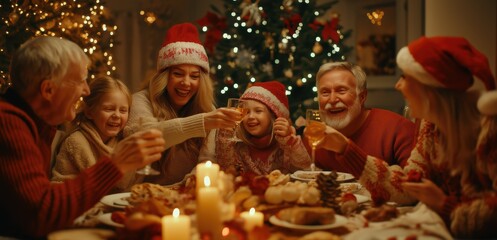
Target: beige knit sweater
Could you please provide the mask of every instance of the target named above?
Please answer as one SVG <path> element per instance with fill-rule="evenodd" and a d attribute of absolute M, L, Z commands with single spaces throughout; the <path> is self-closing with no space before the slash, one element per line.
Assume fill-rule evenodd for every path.
<path fill-rule="evenodd" d="M 147 177 L 146 181 L 164 185 L 173 184 L 182 181 L 185 175 L 191 172 L 198 162 L 198 155 L 192 156 L 186 149 L 180 148 L 175 148 L 174 157 L 171 161 L 167 161 L 168 154 L 170 154 L 169 148 L 184 142 L 189 139 L 198 137 L 205 138 L 206 134 L 204 126 L 204 114 L 198 114 L 187 117 L 170 119 L 162 119 L 154 116 L 148 90 L 143 90 L 133 94 L 133 100 L 128 122 L 124 132 L 126 136 L 143 129 L 154 128 L 161 130 L 166 143 L 165 144 L 167 149 L 159 162 L 163 169 L 156 169 L 161 171 L 161 175 L 154 177 Z"/>
<path fill-rule="evenodd" d="M 65 180 L 74 178 L 85 169 L 95 164 L 96 162 L 101 156 L 110 155 L 114 146 L 117 144 L 118 140 L 117 138 L 110 139 L 107 144 L 103 143 L 103 142 L 94 125 L 94 124 L 89 121 L 83 121 L 80 126 L 67 134 L 61 141 L 59 146 L 56 150 L 56 158 L 55 165 L 52 171 L 52 182 L 60 182 Z M 141 179 L 140 175 L 136 177 L 134 172 L 131 172 L 124 175 L 122 179 L 118 182 L 112 192 L 118 192 L 129 191 L 130 187 Z"/>

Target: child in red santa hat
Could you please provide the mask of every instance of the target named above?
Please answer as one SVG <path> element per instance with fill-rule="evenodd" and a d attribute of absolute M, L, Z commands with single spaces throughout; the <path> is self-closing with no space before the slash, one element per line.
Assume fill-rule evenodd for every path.
<path fill-rule="evenodd" d="M 268 174 L 274 170 L 279 170 L 283 173 L 290 173 L 296 170 L 307 168 L 312 164 L 310 157 L 304 146 L 300 136 L 297 136 L 289 118 L 288 100 L 285 93 L 285 88 L 282 83 L 274 81 L 256 83 L 248 88 L 240 98 L 248 112 L 237 129 L 237 134 L 241 141 L 232 141 L 233 130 L 220 130 L 210 135 L 206 145 L 201 149 L 200 160 L 209 160 L 216 159 L 222 170 L 236 174 L 250 172 L 260 175 Z"/>

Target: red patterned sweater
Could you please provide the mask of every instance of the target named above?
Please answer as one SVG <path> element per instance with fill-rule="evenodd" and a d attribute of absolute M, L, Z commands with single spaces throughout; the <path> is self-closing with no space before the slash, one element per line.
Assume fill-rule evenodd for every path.
<path fill-rule="evenodd" d="M 453 236 L 466 238 L 483 237 L 497 237 L 497 231 L 495 227 L 497 222 L 497 159 L 493 158 L 479 161 L 487 161 L 484 167 L 480 167 L 472 179 L 450 175 L 450 170 L 441 158 L 440 136 L 434 125 L 422 120 L 416 145 L 404 166 L 394 165 L 389 166 L 385 161 L 367 154 L 356 145 L 351 143 L 340 158 L 344 166 L 351 169 L 354 175 L 371 193 L 373 200 L 377 202 L 393 201 L 405 204 L 414 203 L 416 200 L 409 197 L 401 188 L 401 179 L 408 172 L 413 169 L 418 171 L 438 185 L 449 196 L 444 205 L 444 210 L 438 214 L 445 220 Z"/>
<path fill-rule="evenodd" d="M 58 184 L 51 184 L 49 179 L 51 146 L 55 131 L 53 127 L 48 125 L 35 115 L 27 103 L 12 91 L 8 91 L 0 101 L 0 188 L 2 192 L 0 199 L 0 236 L 11 236 L 24 239 L 29 238 L 42 237 L 52 231 L 70 226 L 74 219 L 90 208 L 118 182 L 122 175 L 115 165 L 107 158 L 100 160 L 93 166 L 82 172 L 77 178 Z"/>
<path fill-rule="evenodd" d="M 300 136 L 292 135 L 283 138 L 275 136 L 277 143 L 263 149 L 253 147 L 243 142 L 238 142 L 232 141 L 233 131 L 225 129 L 220 129 L 215 131 L 211 131 L 205 144 L 202 148 L 199 157 L 199 161 L 207 161 L 205 160 L 217 161 L 223 171 L 239 173 L 244 172 L 252 172 L 261 175 L 269 174 L 272 170 L 279 170 L 283 173 L 291 173 L 297 170 L 309 168 L 311 163 L 311 159 L 304 146 Z"/>

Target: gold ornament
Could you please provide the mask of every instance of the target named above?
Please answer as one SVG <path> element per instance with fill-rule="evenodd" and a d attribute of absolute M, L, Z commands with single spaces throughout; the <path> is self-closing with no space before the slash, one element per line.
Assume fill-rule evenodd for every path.
<path fill-rule="evenodd" d="M 56 25 L 55 20 L 52 20 L 48 21 L 45 25 L 45 29 L 52 29 L 55 25 L 55 23 Z"/>
<path fill-rule="evenodd" d="M 302 79 L 298 79 L 296 83 L 298 87 L 299 85 L 299 87 L 303 86 L 303 82 Z"/>
<path fill-rule="evenodd" d="M 285 77 L 290 78 L 294 77 L 293 76 L 293 72 L 292 69 L 285 69 L 284 72 Z"/>
<path fill-rule="evenodd" d="M 313 46 L 312 50 L 314 53 L 319 54 L 323 51 L 323 48 L 319 42 L 315 42 L 314 46 Z"/>
<path fill-rule="evenodd" d="M 290 29 L 285 28 L 283 30 L 282 28 L 281 35 L 282 39 L 283 38 L 288 36 L 289 30 Z"/>
<path fill-rule="evenodd" d="M 266 32 L 264 33 L 265 39 L 265 46 L 270 49 L 273 49 L 275 45 L 273 37 L 271 33 Z"/>
<path fill-rule="evenodd" d="M 17 20 L 18 22 L 19 16 L 17 13 L 18 12 L 13 12 L 9 14 L 9 19 L 12 24 L 16 24 Z"/>

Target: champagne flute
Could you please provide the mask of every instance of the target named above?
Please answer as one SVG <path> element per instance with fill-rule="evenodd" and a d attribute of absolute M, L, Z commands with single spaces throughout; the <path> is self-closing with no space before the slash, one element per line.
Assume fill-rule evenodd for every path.
<path fill-rule="evenodd" d="M 324 137 L 324 133 L 326 129 L 326 125 L 322 122 L 320 114 L 320 110 L 312 109 L 308 109 L 306 112 L 306 121 L 307 125 L 306 136 L 308 140 L 312 150 L 311 157 L 312 158 L 311 171 L 315 171 L 315 153 L 316 147 L 319 143 Z"/>
<path fill-rule="evenodd" d="M 244 105 L 244 101 L 237 98 L 229 98 L 228 101 L 227 106 L 228 108 L 232 108 L 240 112 L 242 115 L 241 119 L 237 121 L 235 126 L 232 138 L 229 140 L 236 141 L 241 141 L 236 135 L 237 128 L 239 127 L 240 123 L 245 116 L 247 114 L 248 110 Z"/>
<path fill-rule="evenodd" d="M 152 168 L 151 164 L 148 164 L 142 168 L 137 170 L 136 172 L 137 174 L 146 175 L 159 175 L 160 173 L 160 172 Z M 140 116 L 138 123 L 139 128 L 142 129 L 143 121 L 141 117 Z"/>

